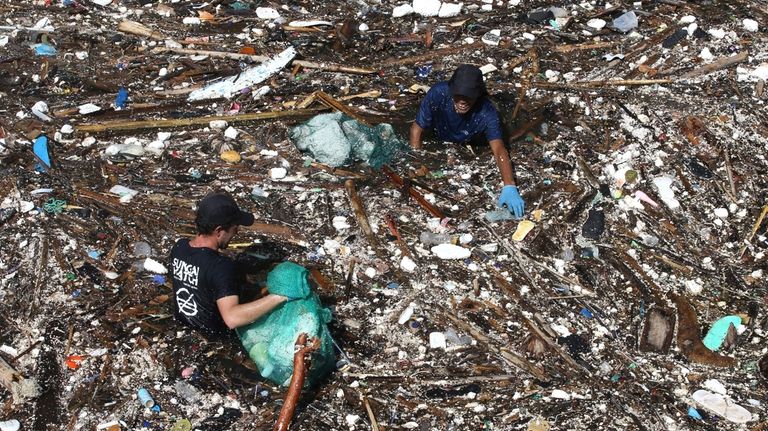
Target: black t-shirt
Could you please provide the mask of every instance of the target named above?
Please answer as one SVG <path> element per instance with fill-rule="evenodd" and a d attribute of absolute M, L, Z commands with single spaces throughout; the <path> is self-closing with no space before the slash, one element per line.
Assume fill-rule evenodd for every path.
<path fill-rule="evenodd" d="M 188 239 L 179 239 L 171 250 L 170 259 L 173 270 L 174 308 L 174 314 L 175 318 L 207 335 L 216 337 L 226 335 L 230 332 L 225 324 L 216 304 L 218 299 L 228 296 L 241 294 L 236 275 L 234 261 L 212 249 L 203 247 L 191 247 Z"/>

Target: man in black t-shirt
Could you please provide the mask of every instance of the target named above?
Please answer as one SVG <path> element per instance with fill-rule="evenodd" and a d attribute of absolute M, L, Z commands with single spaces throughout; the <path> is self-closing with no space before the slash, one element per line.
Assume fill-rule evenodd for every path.
<path fill-rule="evenodd" d="M 251 226 L 254 222 L 253 214 L 241 211 L 232 197 L 225 193 L 217 192 L 208 195 L 199 203 L 195 220 L 197 235 L 192 239 L 179 239 L 170 252 L 170 256 L 173 275 L 174 303 L 174 317 L 189 326 L 209 336 L 217 337 L 226 335 L 230 330 L 253 322 L 287 300 L 284 296 L 270 294 L 252 302 L 240 303 L 240 286 L 236 276 L 234 260 L 219 253 L 219 250 L 226 249 L 231 239 L 237 234 L 239 226 Z"/>

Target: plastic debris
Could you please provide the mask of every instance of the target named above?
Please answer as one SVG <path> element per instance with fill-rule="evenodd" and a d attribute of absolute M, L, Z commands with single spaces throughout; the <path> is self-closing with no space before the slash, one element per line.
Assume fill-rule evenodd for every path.
<path fill-rule="evenodd" d="M 672 210 L 678 209 L 680 205 L 679 201 L 675 198 L 674 192 L 671 187 L 672 183 L 672 179 L 668 177 L 657 177 L 659 178 L 654 178 L 653 182 L 656 187 L 658 191 L 659 196 L 664 203 Z"/>
<path fill-rule="evenodd" d="M 632 11 L 628 11 L 613 20 L 612 25 L 615 29 L 623 33 L 626 33 L 635 29 L 638 25 L 638 20 L 636 14 Z"/>
<path fill-rule="evenodd" d="M 728 332 L 731 326 L 737 329 L 741 326 L 741 318 L 738 316 L 726 316 L 716 321 L 712 326 L 702 341 L 709 350 L 716 351 L 720 349 L 728 334 Z"/>
<path fill-rule="evenodd" d="M 466 259 L 471 255 L 471 251 L 463 247 L 452 244 L 439 244 L 431 248 L 432 253 L 441 259 L 448 260 Z"/>
<path fill-rule="evenodd" d="M 744 408 L 723 395 L 717 394 L 704 390 L 698 390 L 692 394 L 693 400 L 700 405 L 703 409 L 722 417 L 727 420 L 734 423 L 746 423 L 752 421 L 752 414 Z"/>
<path fill-rule="evenodd" d="M 535 227 L 535 223 L 529 220 L 521 220 L 515 232 L 513 233 L 512 238 L 515 241 L 523 241 L 530 231 Z"/>
<path fill-rule="evenodd" d="M 248 69 L 238 74 L 209 85 L 201 89 L 193 91 L 188 97 L 189 101 L 205 100 L 215 98 L 231 98 L 242 90 L 260 83 L 264 81 L 287 65 L 297 54 L 296 50 L 292 47 L 289 47 L 276 56 L 261 64 Z"/>

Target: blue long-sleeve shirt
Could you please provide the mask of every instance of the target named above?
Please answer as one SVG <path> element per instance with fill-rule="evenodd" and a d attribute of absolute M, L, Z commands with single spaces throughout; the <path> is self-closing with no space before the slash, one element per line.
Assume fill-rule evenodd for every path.
<path fill-rule="evenodd" d="M 466 114 L 459 114 L 455 111 L 449 86 L 447 82 L 441 82 L 430 88 L 421 104 L 415 120 L 418 125 L 424 129 L 434 129 L 435 133 L 440 140 L 458 143 L 467 142 L 480 133 L 484 134 L 487 141 L 502 139 L 502 133 L 498 112 L 492 103 L 485 97 L 481 97 Z"/>

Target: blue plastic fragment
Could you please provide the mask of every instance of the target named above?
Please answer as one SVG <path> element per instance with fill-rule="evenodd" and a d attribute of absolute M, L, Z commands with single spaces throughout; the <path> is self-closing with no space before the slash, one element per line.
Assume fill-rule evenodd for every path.
<path fill-rule="evenodd" d="M 432 71 L 432 65 L 424 65 L 426 66 L 421 66 L 417 67 L 416 72 L 416 77 L 422 79 L 428 77 Z"/>
<path fill-rule="evenodd" d="M 44 166 L 39 163 L 35 164 L 35 170 L 39 172 L 44 172 L 51 168 L 51 163 L 49 154 L 48 149 L 48 140 L 46 136 L 42 135 L 35 139 L 33 146 L 33 152 L 45 166 Z"/>
<path fill-rule="evenodd" d="M 124 109 L 126 106 L 127 101 L 128 97 L 128 92 L 124 87 L 120 87 L 114 103 L 116 108 L 120 109 Z"/>
<path fill-rule="evenodd" d="M 93 259 L 99 259 L 101 252 L 97 250 L 92 250 L 87 252 L 88 256 Z"/>
<path fill-rule="evenodd" d="M 689 407 L 688 411 L 688 415 L 692 418 L 696 420 L 703 420 L 703 418 L 697 410 L 693 407 Z"/>
<path fill-rule="evenodd" d="M 152 411 L 157 413 L 161 412 L 161 408 L 159 404 L 154 404 L 151 408 Z"/>
<path fill-rule="evenodd" d="M 586 308 L 582 308 L 582 309 L 580 312 L 581 315 L 588 319 L 590 319 L 594 317 L 592 312 L 588 309 L 585 307 Z"/>
<path fill-rule="evenodd" d="M 732 315 L 721 318 L 714 323 L 706 335 L 703 340 L 704 345 L 710 350 L 715 351 L 719 350 L 727 336 L 730 325 L 733 325 L 737 330 L 741 323 L 741 317 Z"/>
<path fill-rule="evenodd" d="M 158 274 L 156 274 L 152 276 L 152 279 L 154 283 L 160 285 L 165 284 L 166 280 L 165 276 Z"/>
<path fill-rule="evenodd" d="M 52 46 L 47 44 L 36 44 L 35 46 L 34 44 L 35 54 L 38 56 L 55 56 L 57 53 L 56 49 Z"/>
<path fill-rule="evenodd" d="M 401 286 L 398 283 L 394 282 L 390 282 L 387 286 L 388 289 L 397 289 Z"/>

